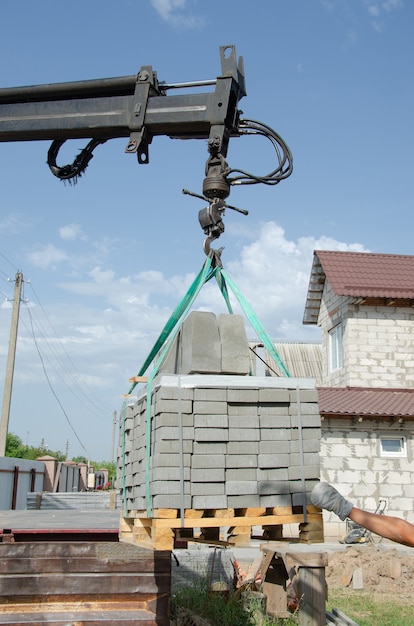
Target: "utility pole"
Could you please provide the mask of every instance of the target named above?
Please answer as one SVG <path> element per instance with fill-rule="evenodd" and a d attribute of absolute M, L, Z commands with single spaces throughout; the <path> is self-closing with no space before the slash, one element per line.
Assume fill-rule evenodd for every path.
<path fill-rule="evenodd" d="M 23 280 L 23 276 L 21 272 L 16 272 L 15 285 L 11 325 L 8 355 L 4 388 L 3 402 L 0 425 L 0 456 L 5 456 L 6 448 L 12 391 L 17 337 L 21 296 Z"/>

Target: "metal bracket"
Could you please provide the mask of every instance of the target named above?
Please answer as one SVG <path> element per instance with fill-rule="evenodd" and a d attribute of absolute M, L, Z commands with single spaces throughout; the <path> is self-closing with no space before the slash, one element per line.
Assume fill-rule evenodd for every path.
<path fill-rule="evenodd" d="M 131 131 L 129 140 L 125 150 L 126 153 L 137 153 L 138 162 L 146 165 L 149 161 L 149 152 L 148 147 L 152 140 L 152 136 L 149 134 L 144 125 L 148 102 L 150 95 L 159 95 L 158 85 L 155 71 L 154 73 L 151 66 L 142 66 L 138 74 L 132 101 L 132 110 L 130 114 L 130 122 L 129 127 Z"/>

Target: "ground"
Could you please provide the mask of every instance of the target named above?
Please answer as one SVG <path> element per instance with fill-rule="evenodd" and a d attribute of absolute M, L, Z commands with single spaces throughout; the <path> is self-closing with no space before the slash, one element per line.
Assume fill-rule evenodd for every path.
<path fill-rule="evenodd" d="M 403 604 L 412 604 L 414 600 L 414 588 L 412 583 L 414 579 L 414 549 L 398 547 L 394 547 L 395 544 L 355 544 L 343 550 L 334 552 L 328 554 L 328 566 L 326 570 L 326 578 L 328 590 L 341 589 L 354 589 L 362 586 L 364 591 L 369 591 L 376 598 L 396 600 Z"/>

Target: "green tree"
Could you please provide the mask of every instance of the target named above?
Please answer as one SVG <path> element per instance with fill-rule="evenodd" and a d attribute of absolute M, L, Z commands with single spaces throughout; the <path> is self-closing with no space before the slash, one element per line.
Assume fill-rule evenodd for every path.
<path fill-rule="evenodd" d="M 30 460 L 34 460 L 39 457 L 47 455 L 55 457 L 59 461 L 65 461 L 65 455 L 60 451 L 54 451 L 47 449 L 45 449 L 41 446 L 38 447 L 28 446 L 23 443 L 20 437 L 12 433 L 8 433 L 6 441 L 6 457 L 27 459 Z"/>

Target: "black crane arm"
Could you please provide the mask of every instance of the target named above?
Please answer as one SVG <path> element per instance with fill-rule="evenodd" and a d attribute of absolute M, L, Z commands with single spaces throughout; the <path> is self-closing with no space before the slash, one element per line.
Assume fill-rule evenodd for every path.
<path fill-rule="evenodd" d="M 48 164 L 53 174 L 62 179 L 75 179 L 82 174 L 93 156 L 93 150 L 100 144 L 112 138 L 128 137 L 125 152 L 137 154 L 139 164 L 149 163 L 149 146 L 154 136 L 165 135 L 176 139 L 207 139 L 209 156 L 206 162 L 202 196 L 209 200 L 228 198 L 231 185 L 263 183 L 274 186 L 292 173 L 292 158 L 289 148 L 280 136 L 269 127 L 253 120 L 241 120 L 237 104 L 246 94 L 243 61 L 241 57 L 237 60 L 235 46 L 220 46 L 221 74 L 217 79 L 187 83 L 168 84 L 158 81 L 157 74 L 150 66 L 142 66 L 137 75 L 94 80 L 0 89 L 0 142 L 48 140 L 52 141 L 48 154 Z M 229 138 L 250 134 L 261 135 L 270 140 L 276 152 L 278 166 L 266 176 L 256 176 L 239 169 L 231 169 L 226 160 Z M 89 138 L 89 142 L 70 165 L 60 167 L 55 163 L 60 149 L 67 139 Z M 187 93 L 189 88 L 210 87 L 208 91 Z M 185 93 L 174 93 L 177 89 Z"/>
<path fill-rule="evenodd" d="M 186 139 L 193 138 L 208 140 L 214 153 L 226 156 L 230 136 L 238 136 L 238 102 L 245 94 L 244 70 L 242 57 L 237 63 L 235 46 L 222 46 L 220 50 L 222 74 L 214 80 L 169 85 L 158 81 L 157 75 L 151 66 L 142 66 L 137 75 L 105 79 L 0 89 L 0 142 L 50 140 L 55 141 L 54 154 L 66 139 L 89 138 L 100 144 L 111 138 L 129 137 L 125 152 L 137 153 L 139 163 L 148 163 L 148 147 L 154 136 L 164 135 L 174 138 Z M 174 94 L 174 90 L 213 85 L 214 89 L 204 93 Z"/>

